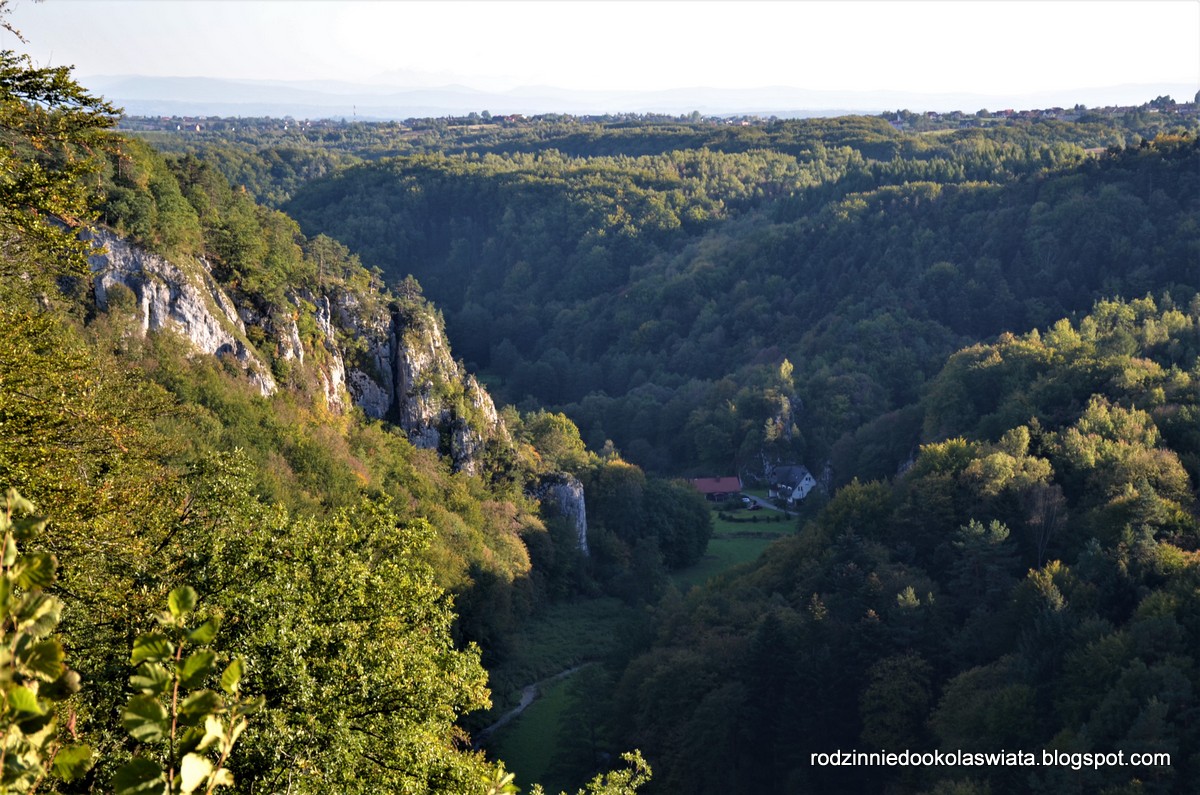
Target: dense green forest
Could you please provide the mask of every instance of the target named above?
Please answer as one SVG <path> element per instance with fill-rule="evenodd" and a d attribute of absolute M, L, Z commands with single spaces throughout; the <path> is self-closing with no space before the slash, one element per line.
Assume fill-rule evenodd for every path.
<path fill-rule="evenodd" d="M 530 118 L 493 116 L 486 113 L 460 117 L 410 119 L 400 122 L 297 121 L 265 118 L 121 119 L 120 126 L 164 152 L 182 154 L 202 153 L 236 184 L 244 186 L 266 205 L 276 207 L 290 199 L 302 185 L 345 166 L 388 157 L 428 154 L 533 154 L 553 150 L 570 157 L 646 156 L 698 149 L 741 154 L 767 148 L 802 158 L 811 148 L 813 124 L 823 126 L 822 144 L 839 146 L 849 140 L 823 120 L 801 121 L 753 118 L 744 125 L 723 119 L 703 119 L 698 113 L 682 118 L 651 114 L 614 114 L 583 118 L 550 113 Z M 1012 119 L 1002 114 L 977 113 L 925 114 L 900 111 L 879 116 L 912 132 L 945 134 L 957 131 L 1030 128 L 1038 141 L 1072 143 L 1089 149 L 1133 145 L 1161 134 L 1185 133 L 1191 123 L 1161 112 L 1160 103 L 1155 102 L 1114 113 L 1083 109 Z M 874 156 L 890 151 L 886 143 Z"/>
<path fill-rule="evenodd" d="M 1200 155 L 1196 115 L 1153 106 L 1059 118 L 910 114 L 728 124 L 692 117 L 426 119 L 384 124 L 209 123 L 204 131 L 144 132 L 69 76 L 5 51 L 0 76 L 0 312 L 0 487 L 7 489 L 0 595 L 7 655 L 0 655 L 0 788 L 65 792 L 172 792 L 228 786 L 240 792 L 511 792 L 534 784 L 472 741 L 490 735 L 526 685 L 564 677 L 544 781 L 588 792 L 1184 793 L 1200 773 L 1196 719 L 1200 638 Z M 1170 754 L 1146 766 L 819 766 L 812 756 L 842 750 Z M 774 532 L 735 498 L 715 511 L 679 476 L 739 474 L 765 498 L 768 464 L 806 464 L 820 485 Z M 759 559 L 691 587 L 716 525 L 769 545 Z"/>
<path fill-rule="evenodd" d="M 1194 142 L 1171 139 L 1089 155 L 1058 125 L 1025 124 L 918 135 L 900 133 L 881 119 L 849 118 L 790 123 L 758 149 L 738 154 L 703 148 L 643 156 L 570 157 L 553 149 L 535 154 L 416 156 L 356 167 L 304 187 L 287 206 L 304 228 L 333 235 L 382 269 L 387 279 L 413 273 L 443 310 L 457 351 L 486 375 L 502 400 L 564 409 L 594 448 L 611 439 L 633 460 L 658 472 L 729 471 L 753 465 L 765 444 L 813 465 L 832 458 L 836 478 L 854 476 L 852 434 L 867 422 L 912 403 L 945 356 L 973 340 L 1004 331 L 1032 328 L 1087 309 L 1100 297 L 1168 289 L 1185 303 L 1194 291 L 1197 153 Z M 775 385 L 773 371 L 784 357 L 794 365 L 793 384 Z M 893 468 L 908 450 L 888 450 Z M 1086 123 L 1078 133 L 1086 144 L 1094 134 Z M 915 433 L 896 441 L 908 448 L 918 441 Z"/>
<path fill-rule="evenodd" d="M 887 481 L 851 481 L 793 538 L 779 542 L 752 567 L 659 605 L 657 639 L 621 672 L 617 699 L 618 733 L 645 748 L 664 792 L 903 791 L 938 792 L 1187 792 L 1196 776 L 1195 697 L 1200 538 L 1196 501 L 1200 302 L 1187 309 L 1142 299 L 1102 302 L 1080 320 L 972 346 L 954 354 L 933 379 L 918 409 L 931 438 L 904 473 Z M 840 749 L 992 752 L 1002 749 L 1055 749 L 1064 753 L 1167 752 L 1170 765 L 1076 771 L 1066 767 L 817 767 L 809 754 Z"/>

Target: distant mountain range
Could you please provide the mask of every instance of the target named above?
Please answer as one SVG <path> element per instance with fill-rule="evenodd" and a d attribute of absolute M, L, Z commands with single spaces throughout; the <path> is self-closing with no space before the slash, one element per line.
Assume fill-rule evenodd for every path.
<path fill-rule="evenodd" d="M 969 93 L 927 93 L 896 91 L 837 91 L 776 87 L 745 89 L 684 88 L 658 91 L 581 91 L 534 85 L 505 91 L 482 90 L 460 85 L 418 88 L 332 81 L 237 80 L 201 77 L 152 77 L 131 75 L 82 78 L 82 83 L 133 115 L 334 118 L 380 120 L 463 115 L 487 110 L 494 115 L 556 113 L 581 115 L 626 112 L 680 115 L 696 111 L 706 115 L 753 115 L 787 117 L 833 116 L 853 112 L 877 113 L 897 109 L 941 112 L 1059 107 L 1125 105 L 1140 105 L 1164 94 L 1190 102 L 1197 87 L 1182 84 L 1128 85 L 1003 96 Z"/>

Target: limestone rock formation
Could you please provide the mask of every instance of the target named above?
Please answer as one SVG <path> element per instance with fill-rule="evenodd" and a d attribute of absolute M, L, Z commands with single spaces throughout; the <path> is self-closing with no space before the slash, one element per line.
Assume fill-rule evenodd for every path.
<path fill-rule="evenodd" d="M 435 450 L 449 458 L 455 470 L 478 475 L 489 444 L 511 445 L 510 437 L 487 391 L 451 355 L 440 314 L 422 298 L 415 287 L 401 297 L 353 292 L 340 286 L 318 295 L 304 288 L 289 293 L 284 307 L 256 305 L 254 297 L 236 294 L 236 301 L 216 282 L 203 260 L 171 261 L 103 230 L 93 234 L 98 250 L 91 259 L 97 306 L 106 310 L 109 289 L 116 284 L 125 285 L 137 298 L 143 334 L 170 327 L 187 338 L 199 353 L 234 356 L 265 397 L 279 389 L 271 369 L 248 341 L 247 328 L 257 327 L 277 368 L 301 368 L 303 376 L 319 388 L 327 409 L 338 414 L 357 404 L 368 416 L 395 421 L 415 446 Z M 299 321 L 305 313 L 309 319 L 303 333 Z"/>
<path fill-rule="evenodd" d="M 580 551 L 585 556 L 590 555 L 587 540 L 587 523 L 584 491 L 582 483 L 572 475 L 565 473 L 553 473 L 542 478 L 537 486 L 536 495 L 543 505 L 569 521 L 574 529 Z"/>
<path fill-rule="evenodd" d="M 482 458 L 489 443 L 510 444 L 508 433 L 487 391 L 452 357 L 440 314 L 417 293 L 386 299 L 382 296 L 368 296 L 337 290 L 318 302 L 318 323 L 323 318 L 342 329 L 345 337 L 355 341 L 354 351 L 344 351 L 344 384 L 354 404 L 370 417 L 390 420 L 402 428 L 413 446 L 435 450 L 450 458 L 454 470 L 477 475 L 481 470 Z"/>
<path fill-rule="evenodd" d="M 143 334 L 169 327 L 186 337 L 199 352 L 216 355 L 231 354 L 242 366 L 264 396 L 275 393 L 277 386 L 268 367 L 246 341 L 246 330 L 234 304 L 203 266 L 203 262 L 187 270 L 164 258 L 132 244 L 106 231 L 97 231 L 92 238 L 99 248 L 89 260 L 92 268 L 97 306 L 102 310 L 107 308 L 109 290 L 118 283 L 127 287 L 137 298 Z"/>

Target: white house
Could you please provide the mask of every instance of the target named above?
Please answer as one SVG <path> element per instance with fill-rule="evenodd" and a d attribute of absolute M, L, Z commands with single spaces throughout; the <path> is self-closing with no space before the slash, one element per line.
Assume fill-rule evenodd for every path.
<path fill-rule="evenodd" d="M 805 499 L 816 484 L 816 480 L 809 470 L 803 465 L 786 465 L 774 467 L 771 474 L 771 481 L 773 485 L 771 490 L 772 496 L 778 496 L 784 499 L 790 504 L 794 504 Z"/>

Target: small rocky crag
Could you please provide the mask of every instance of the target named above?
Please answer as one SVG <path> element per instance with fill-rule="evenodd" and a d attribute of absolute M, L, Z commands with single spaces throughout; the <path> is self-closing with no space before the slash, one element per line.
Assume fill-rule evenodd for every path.
<path fill-rule="evenodd" d="M 584 556 L 588 556 L 587 525 L 584 489 L 582 483 L 572 475 L 565 473 L 552 473 L 542 477 L 536 486 L 535 495 L 544 507 L 549 507 L 551 513 L 561 516 L 568 520 L 574 530 L 578 547 Z"/>
<path fill-rule="evenodd" d="M 93 272 L 96 303 L 101 310 L 107 310 L 109 293 L 114 285 L 123 285 L 135 295 L 143 334 L 169 328 L 188 338 L 198 352 L 215 355 L 231 355 L 241 364 L 249 378 L 266 397 L 278 389 L 268 367 L 247 340 L 246 329 L 235 305 L 212 277 L 202 259 L 187 269 L 105 231 L 97 231 L 91 236 L 97 250 L 89 260 Z"/>

